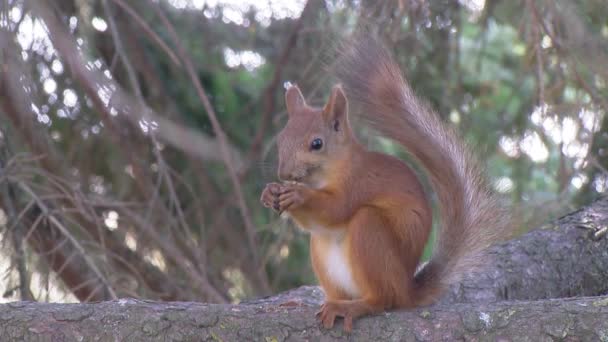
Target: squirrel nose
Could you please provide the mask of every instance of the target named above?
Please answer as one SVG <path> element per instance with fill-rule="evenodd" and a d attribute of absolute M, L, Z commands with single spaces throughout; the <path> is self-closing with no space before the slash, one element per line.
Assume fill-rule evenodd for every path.
<path fill-rule="evenodd" d="M 298 181 L 302 178 L 302 174 L 299 169 L 295 166 L 293 161 L 283 161 L 279 160 L 278 171 L 278 177 L 280 181 Z"/>
<path fill-rule="evenodd" d="M 279 164 L 277 175 L 280 181 L 285 181 L 289 174 L 285 169 L 285 168 L 280 161 Z"/>
<path fill-rule="evenodd" d="M 291 173 L 283 171 L 279 171 L 278 177 L 280 181 L 288 181 L 292 180 L 292 176 Z"/>
<path fill-rule="evenodd" d="M 301 180 L 302 177 L 291 172 L 283 170 L 279 170 L 278 176 L 280 181 L 297 181 Z"/>
<path fill-rule="evenodd" d="M 278 177 L 280 181 L 289 181 L 291 177 L 292 174 L 286 164 L 280 160 L 279 159 L 278 172 Z"/>

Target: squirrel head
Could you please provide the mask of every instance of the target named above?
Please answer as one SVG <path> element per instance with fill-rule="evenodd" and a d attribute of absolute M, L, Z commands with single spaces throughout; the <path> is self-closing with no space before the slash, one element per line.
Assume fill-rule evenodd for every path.
<path fill-rule="evenodd" d="M 282 181 L 293 181 L 300 182 L 313 186 L 321 186 L 331 173 L 332 169 L 338 165 L 340 161 L 348 156 L 348 152 L 354 142 L 353 133 L 348 121 L 348 104 L 347 99 L 340 85 L 335 85 L 332 90 L 330 98 L 323 108 L 316 108 L 308 106 L 299 88 L 295 85 L 288 88 L 285 94 L 286 105 L 288 114 L 288 121 L 283 130 L 279 133 L 277 141 L 279 154 L 278 178 Z"/>

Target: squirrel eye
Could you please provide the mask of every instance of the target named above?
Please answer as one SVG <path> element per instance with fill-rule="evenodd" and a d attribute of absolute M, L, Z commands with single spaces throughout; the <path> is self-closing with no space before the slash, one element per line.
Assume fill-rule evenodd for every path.
<path fill-rule="evenodd" d="M 319 138 L 315 138 L 311 143 L 310 146 L 311 150 L 320 150 L 323 146 L 323 140 Z"/>

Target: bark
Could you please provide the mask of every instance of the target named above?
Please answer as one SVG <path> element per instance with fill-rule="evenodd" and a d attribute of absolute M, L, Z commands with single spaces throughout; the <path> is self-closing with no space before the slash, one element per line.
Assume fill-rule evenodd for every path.
<path fill-rule="evenodd" d="M 490 252 L 493 257 L 485 271 L 470 275 L 438 304 L 427 308 L 383 313 L 356 321 L 351 340 L 448 341 L 458 340 L 545 341 L 555 340 L 578 341 L 608 341 L 608 297 L 607 293 L 608 241 L 605 234 L 608 221 L 608 199 L 600 199 L 591 205 L 521 237 L 494 247 Z M 22 302 L 0 305 L 0 340 L 37 340 L 70 341 L 74 340 L 183 341 L 215 340 L 224 341 L 334 340 L 348 338 L 342 333 L 340 320 L 333 330 L 321 329 L 315 318 L 315 313 L 324 296 L 318 287 L 306 286 L 271 297 L 246 302 L 239 305 L 214 305 L 180 302 L 163 303 L 124 299 L 93 304 L 53 304 Z M 574 298 L 544 299 L 533 301 L 517 301 L 513 299 L 564 297 L 579 296 Z M 600 294 L 604 296 L 582 297 Z"/>
<path fill-rule="evenodd" d="M 297 302 L 286 302 L 276 301 L 262 304 L 226 305 L 208 305 L 197 303 L 176 302 L 168 303 L 135 301 L 125 299 L 94 304 L 49 304 L 25 302 L 0 305 L 0 341 L 26 340 L 73 341 L 301 341 L 313 340 L 317 341 L 347 339 L 341 328 L 341 322 L 331 330 L 321 329 L 315 318 L 316 306 Z M 608 296 L 531 302 L 505 302 L 489 304 L 460 304 L 437 306 L 426 309 L 385 313 L 356 321 L 350 341 L 450 341 L 461 340 L 548 341 L 556 339 L 574 341 L 606 341 L 608 337 Z"/>
<path fill-rule="evenodd" d="M 453 287 L 447 295 L 442 299 L 442 303 L 455 303 L 484 302 L 504 300 L 532 300 L 608 294 L 608 228 L 608 197 L 597 200 L 590 205 L 532 231 L 520 237 L 495 246 L 490 250 L 488 256 L 491 261 L 482 272 L 465 277 L 461 283 Z"/>

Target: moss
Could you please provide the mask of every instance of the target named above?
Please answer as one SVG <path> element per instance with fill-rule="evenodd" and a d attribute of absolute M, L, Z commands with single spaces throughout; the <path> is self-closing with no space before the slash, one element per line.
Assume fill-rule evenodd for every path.
<path fill-rule="evenodd" d="M 543 331 L 552 337 L 558 339 L 562 339 L 566 337 L 571 326 L 571 322 L 568 318 L 563 321 L 558 321 L 552 322 L 543 326 Z"/>
<path fill-rule="evenodd" d="M 210 334 L 214 341 L 223 342 L 223 341 L 217 334 L 212 331 L 211 330 Z"/>
<path fill-rule="evenodd" d="M 500 328 L 504 327 L 508 325 L 511 317 L 516 313 L 517 313 L 517 310 L 509 308 L 510 309 L 503 310 L 496 313 L 493 318 L 496 328 Z"/>
<path fill-rule="evenodd" d="M 608 306 L 608 298 L 604 298 L 593 302 L 592 305 L 596 307 L 601 307 Z"/>
<path fill-rule="evenodd" d="M 602 342 L 608 342 L 608 330 L 601 330 L 598 332 L 599 340 Z"/>

